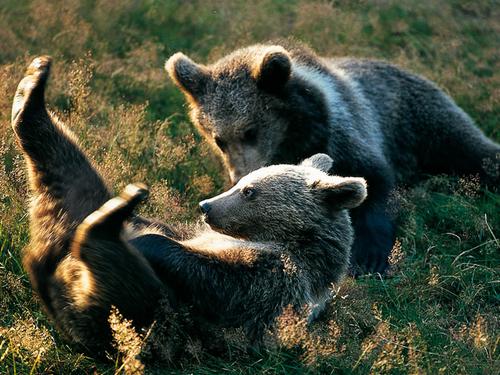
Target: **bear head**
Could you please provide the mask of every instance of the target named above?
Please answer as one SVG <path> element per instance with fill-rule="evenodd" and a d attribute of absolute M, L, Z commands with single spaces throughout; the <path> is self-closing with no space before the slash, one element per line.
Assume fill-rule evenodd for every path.
<path fill-rule="evenodd" d="M 283 144 L 288 145 L 285 138 L 291 136 L 301 142 L 308 142 L 301 134 L 290 127 L 295 123 L 301 123 L 309 121 L 297 117 L 301 112 L 296 110 L 304 99 L 304 95 L 308 96 L 308 113 L 314 116 L 322 116 L 322 102 L 311 95 L 311 88 L 305 88 L 297 77 L 292 79 L 292 58 L 282 46 L 268 45 L 257 45 L 236 51 L 210 66 L 199 65 L 181 53 L 176 53 L 166 62 L 166 69 L 174 82 L 184 93 L 190 104 L 191 109 L 190 114 L 192 121 L 201 133 L 221 154 L 233 183 L 237 182 L 244 175 L 263 166 L 280 163 L 296 163 L 315 152 L 322 152 L 321 148 L 311 146 L 311 151 L 283 158 L 279 156 L 296 152 L 293 147 L 285 152 L 280 148 Z"/>
<path fill-rule="evenodd" d="M 366 183 L 364 178 L 331 176 L 326 173 L 331 167 L 332 159 L 324 154 L 317 154 L 298 165 L 275 165 L 261 168 L 241 178 L 238 183 L 226 192 L 215 197 L 201 202 L 200 207 L 204 215 L 205 220 L 213 230 L 235 237 L 255 241 L 279 241 L 306 238 L 310 238 L 316 231 L 333 230 L 336 221 L 341 220 L 345 225 L 346 209 L 351 209 L 361 204 L 367 195 Z"/>

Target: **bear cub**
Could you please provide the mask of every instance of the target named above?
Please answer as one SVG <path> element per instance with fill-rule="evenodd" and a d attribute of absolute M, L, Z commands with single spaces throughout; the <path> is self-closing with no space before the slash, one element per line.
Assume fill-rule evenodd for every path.
<path fill-rule="evenodd" d="M 426 175 L 443 173 L 478 174 L 484 183 L 492 187 L 499 187 L 500 146 L 489 139 L 475 126 L 471 118 L 447 95 L 430 81 L 385 62 L 351 58 L 326 58 L 318 56 L 308 48 L 287 40 L 276 43 L 255 45 L 237 50 L 211 65 L 199 65 L 181 53 L 176 53 L 166 62 L 166 68 L 173 81 L 184 93 L 190 105 L 190 117 L 201 134 L 213 145 L 224 161 L 231 179 L 234 183 L 251 171 L 267 165 L 283 163 L 294 164 L 316 153 L 326 153 L 335 160 L 333 174 L 364 177 L 368 181 L 369 197 L 352 215 L 356 234 L 353 249 L 353 273 L 383 272 L 388 264 L 387 259 L 395 238 L 395 224 L 387 209 L 391 192 L 399 185 L 409 186 Z"/>
<path fill-rule="evenodd" d="M 347 210 L 359 206 L 366 197 L 366 182 L 361 178 L 332 176 L 327 174 L 333 160 L 325 154 L 318 154 L 297 165 L 277 165 L 261 168 L 242 178 L 231 190 L 199 204 L 209 227 L 171 225 L 152 221 L 133 214 L 135 207 L 146 198 L 147 189 L 141 184 L 130 185 L 117 197 L 112 198 L 105 184 L 67 127 L 46 110 L 45 91 L 51 64 L 50 57 L 40 57 L 33 61 L 19 85 L 13 102 L 12 127 L 27 164 L 31 196 L 30 217 L 30 243 L 23 253 L 23 264 L 48 314 L 59 329 L 71 340 L 92 352 L 102 352 L 110 342 L 111 334 L 107 320 L 112 306 L 116 306 L 124 317 L 133 321 L 136 327 L 145 327 L 153 322 L 162 297 L 178 306 L 189 306 L 194 321 L 214 327 L 242 327 L 254 343 L 258 342 L 264 331 L 287 306 L 316 309 L 328 298 L 332 284 L 340 282 L 348 267 L 353 231 Z"/>

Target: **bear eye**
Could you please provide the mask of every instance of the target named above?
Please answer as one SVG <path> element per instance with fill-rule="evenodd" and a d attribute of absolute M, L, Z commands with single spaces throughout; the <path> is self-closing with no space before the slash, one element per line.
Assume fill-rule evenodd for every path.
<path fill-rule="evenodd" d="M 244 143 L 255 143 L 255 142 L 257 138 L 257 129 L 255 128 L 250 128 L 244 132 L 243 137 L 242 139 Z"/>
<path fill-rule="evenodd" d="M 215 142 L 218 147 L 224 152 L 226 148 L 226 142 L 223 141 L 220 137 L 216 136 L 214 139 Z"/>
<path fill-rule="evenodd" d="M 247 200 L 255 195 L 255 189 L 247 186 L 248 187 L 244 187 L 241 191 L 241 193 Z"/>

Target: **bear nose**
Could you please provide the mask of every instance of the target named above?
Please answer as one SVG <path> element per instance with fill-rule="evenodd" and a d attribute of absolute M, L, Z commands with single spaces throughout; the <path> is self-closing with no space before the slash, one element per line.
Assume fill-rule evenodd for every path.
<path fill-rule="evenodd" d="M 199 203 L 200 210 L 201 210 L 203 214 L 208 214 L 211 208 L 210 204 L 206 201 L 203 201 Z"/>

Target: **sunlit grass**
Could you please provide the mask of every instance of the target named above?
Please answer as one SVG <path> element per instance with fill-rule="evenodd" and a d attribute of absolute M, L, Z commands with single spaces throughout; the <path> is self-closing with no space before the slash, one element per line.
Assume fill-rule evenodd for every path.
<path fill-rule="evenodd" d="M 246 44 L 293 35 L 325 55 L 349 55 L 387 59 L 432 79 L 453 96 L 491 138 L 500 141 L 500 60 L 499 55 L 500 9 L 494 1 L 284 1 L 278 0 L 238 1 L 43 1 L 3 0 L 0 5 L 0 313 L 0 373 L 67 373 L 72 371 L 106 373 L 139 370 L 206 373 L 310 373 L 321 372 L 368 373 L 499 373 L 499 369 L 500 195 L 482 190 L 473 179 L 434 178 L 408 191 L 399 191 L 394 198 L 400 205 L 398 239 L 391 256 L 392 270 L 389 277 L 368 277 L 357 280 L 347 279 L 337 292 L 322 322 L 308 329 L 303 318 L 289 312 L 279 319 L 279 335 L 270 337 L 261 353 L 247 353 L 240 332 L 223 332 L 228 351 L 222 356 L 209 355 L 198 343 L 172 336 L 170 341 L 185 345 L 184 358 L 172 361 L 169 345 L 159 349 L 147 332 L 128 334 L 118 314 L 112 322 L 117 331 L 117 353 L 106 362 L 86 357 L 67 344 L 52 327 L 33 294 L 20 260 L 21 250 L 28 242 L 26 180 L 23 163 L 10 130 L 10 107 L 15 88 L 32 56 L 50 53 L 56 60 L 48 94 L 49 107 L 77 133 L 82 145 L 116 192 L 132 181 L 146 181 L 151 187 L 151 196 L 142 213 L 170 222 L 195 221 L 197 202 L 222 190 L 226 182 L 220 163 L 188 122 L 184 100 L 162 69 L 163 61 L 178 49 L 202 61 L 210 61 Z M 146 340 L 164 361 L 152 364 L 146 352 L 141 363 L 134 354 L 146 350 Z"/>

